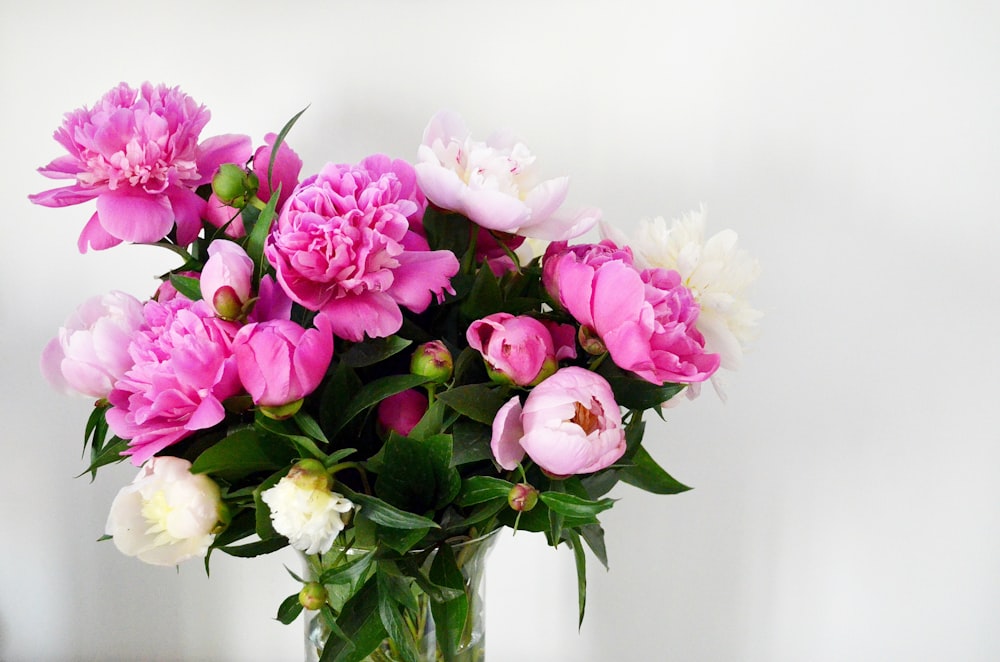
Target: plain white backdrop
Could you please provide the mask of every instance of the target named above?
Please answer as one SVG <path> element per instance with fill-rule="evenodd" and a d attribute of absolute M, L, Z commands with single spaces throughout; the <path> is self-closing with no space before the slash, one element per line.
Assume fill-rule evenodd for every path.
<path fill-rule="evenodd" d="M 460 111 L 478 137 L 505 126 L 524 138 L 550 175 L 570 174 L 572 202 L 600 206 L 610 222 L 631 231 L 641 217 L 675 216 L 705 203 L 712 231 L 732 227 L 764 267 L 752 299 L 765 313 L 760 336 L 723 405 L 710 393 L 649 426 L 647 448 L 677 477 L 696 489 L 678 497 L 654 497 L 626 487 L 605 521 L 612 570 L 591 563 L 588 618 L 577 632 L 573 556 L 525 533 L 503 539 L 492 557 L 488 585 L 488 649 L 493 662 L 656 660 L 690 661 L 993 660 L 1000 658 L 1000 504 L 997 406 L 1000 365 L 1000 128 L 1000 10 L 989 2 L 664 0 L 657 2 L 193 2 L 36 2 L 0 8 L 0 121 L 4 240 L 0 271 L 0 659 L 8 661 L 79 660 L 280 661 L 301 659 L 301 628 L 272 620 L 277 604 L 295 588 L 282 567 L 295 557 L 281 554 L 250 561 L 217 557 L 209 579 L 195 562 L 174 570 L 146 566 L 98 542 L 111 498 L 134 470 L 118 466 L 89 483 L 80 454 L 88 403 L 51 393 L 37 372 L 38 352 L 70 312 L 87 297 L 117 288 L 145 298 L 174 258 L 151 248 L 126 247 L 81 256 L 74 245 L 91 206 L 52 211 L 30 205 L 25 196 L 53 185 L 33 170 L 61 153 L 50 137 L 65 112 L 91 103 L 119 81 L 177 84 L 214 112 L 205 134 L 248 133 L 257 141 L 309 104 L 289 140 L 312 173 L 326 161 L 352 162 L 377 151 L 412 160 L 426 121 L 441 107 Z"/>

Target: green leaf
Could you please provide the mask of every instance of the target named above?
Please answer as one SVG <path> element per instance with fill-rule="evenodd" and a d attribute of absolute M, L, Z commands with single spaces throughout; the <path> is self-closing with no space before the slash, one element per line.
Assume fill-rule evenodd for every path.
<path fill-rule="evenodd" d="M 287 474 L 287 470 L 283 468 L 274 473 L 262 482 L 253 492 L 255 511 L 255 531 L 262 540 L 270 539 L 280 535 L 274 530 L 270 516 L 270 510 L 267 504 L 262 499 L 261 494 L 275 485 Z"/>
<path fill-rule="evenodd" d="M 262 413 L 258 411 L 255 417 L 255 424 L 256 428 L 291 442 L 302 453 L 325 463 L 328 459 L 326 454 L 320 449 L 312 438 L 287 431 L 287 422 L 273 420 Z"/>
<path fill-rule="evenodd" d="M 343 415 L 351 398 L 362 388 L 362 383 L 353 369 L 341 361 L 327 382 L 321 395 L 320 408 L 320 425 L 326 431 L 332 433 L 342 428 L 347 422 Z"/>
<path fill-rule="evenodd" d="M 298 616 L 301 612 L 303 608 L 300 602 L 298 592 L 289 596 L 282 602 L 277 611 L 276 620 L 286 625 L 291 624 Z"/>
<path fill-rule="evenodd" d="M 649 492 L 656 494 L 678 494 L 692 489 L 681 483 L 668 474 L 649 454 L 644 448 L 639 446 L 631 458 L 631 464 L 616 470 L 619 477 L 622 481 Z"/>
<path fill-rule="evenodd" d="M 391 577 L 379 568 L 376 572 L 376 577 L 378 589 L 378 610 L 381 621 L 405 662 L 418 662 L 417 649 L 413 635 L 399 611 L 399 607 L 393 597 L 401 589 L 395 585 L 399 582 L 398 578 Z"/>
<path fill-rule="evenodd" d="M 256 532 L 255 527 L 255 514 L 253 509 L 247 508 L 239 511 L 225 529 L 214 538 L 213 543 L 213 547 L 220 547 L 229 545 L 252 535 Z"/>
<path fill-rule="evenodd" d="M 428 532 L 430 528 L 410 529 L 403 530 L 380 525 L 376 525 L 376 536 L 378 541 L 399 553 L 404 554 L 413 548 Z"/>
<path fill-rule="evenodd" d="M 192 473 L 209 473 L 227 480 L 235 480 L 259 471 L 271 471 L 288 466 L 295 456 L 294 449 L 289 445 L 274 438 L 264 438 L 253 428 L 245 428 L 231 434 L 202 452 L 195 460 L 191 469 Z"/>
<path fill-rule="evenodd" d="M 598 524 L 591 524 L 580 527 L 580 532 L 584 540 L 595 556 L 608 571 L 609 568 L 603 528 Z"/>
<path fill-rule="evenodd" d="M 492 459 L 492 451 L 490 446 L 492 431 L 489 426 L 463 418 L 456 421 L 452 428 L 453 446 L 452 465 L 456 467 L 475 462 Z"/>
<path fill-rule="evenodd" d="M 171 273 L 169 277 L 170 282 L 178 292 L 187 298 L 193 301 L 198 301 L 202 299 L 200 285 L 200 281 L 196 278 Z"/>
<path fill-rule="evenodd" d="M 90 472 L 92 476 L 96 475 L 96 470 L 103 466 L 120 462 L 127 458 L 121 453 L 128 449 L 129 444 L 128 440 L 121 439 L 114 435 L 96 454 L 92 453 L 91 462 L 90 466 L 81 474 Z"/>
<path fill-rule="evenodd" d="M 651 408 L 658 408 L 664 403 L 683 389 L 685 385 L 669 383 L 658 385 L 648 382 L 617 367 L 612 361 L 604 360 L 597 370 L 609 383 L 614 394 L 616 402 L 623 407 L 635 410 L 643 410 Z"/>
<path fill-rule="evenodd" d="M 264 246 L 276 214 L 276 206 L 280 196 L 281 188 L 280 184 L 272 192 L 268 202 L 265 207 L 260 213 L 246 240 L 245 250 L 255 266 L 255 274 L 258 280 L 264 273 L 265 269 Z M 276 155 L 278 150 L 274 149 L 271 156 Z"/>
<path fill-rule="evenodd" d="M 492 425 L 498 411 L 509 399 L 506 395 L 506 389 L 490 386 L 486 384 L 472 384 L 464 386 L 459 386 L 437 394 L 437 398 L 443 401 L 450 407 L 461 414 L 473 420 L 486 425 Z"/>
<path fill-rule="evenodd" d="M 587 588 L 586 565 L 586 561 L 585 554 L 578 535 L 574 530 L 570 529 L 568 533 L 576 564 L 578 587 L 578 596 L 579 620 L 578 627 L 582 627 L 585 613 Z"/>
<path fill-rule="evenodd" d="M 361 555 L 354 558 L 343 564 L 328 569 L 323 572 L 319 580 L 323 584 L 351 584 L 363 577 L 370 567 L 375 555 L 375 550 L 371 550 Z"/>
<path fill-rule="evenodd" d="M 365 518 L 388 527 L 402 529 L 440 528 L 438 524 L 431 519 L 401 510 L 376 497 L 355 492 L 342 485 L 340 489 L 345 492 L 345 496 L 354 503 L 362 506 L 357 517 Z"/>
<path fill-rule="evenodd" d="M 339 638 L 335 632 L 327 642 L 319 662 L 360 662 L 376 649 L 385 637 L 387 632 L 381 621 L 378 608 L 379 594 L 376 580 L 372 577 L 346 602 L 336 622 L 342 636 L 348 639 Z"/>
<path fill-rule="evenodd" d="M 109 407 L 105 406 L 95 406 L 88 419 L 85 430 L 84 445 L 84 453 L 89 445 L 98 453 L 103 446 L 107 436 L 108 426 L 106 421 L 105 414 Z"/>
<path fill-rule="evenodd" d="M 346 365 L 353 368 L 365 367 L 375 364 L 400 352 L 412 344 L 412 341 L 395 335 L 392 335 L 384 338 L 370 339 L 355 344 L 340 355 L 340 360 Z"/>
<path fill-rule="evenodd" d="M 279 153 L 279 149 L 285 138 L 295 124 L 308 108 L 310 106 L 306 106 L 287 121 L 277 135 L 273 144 L 267 170 L 267 181 L 270 189 L 274 190 L 274 186 L 270 184 L 273 180 L 273 170 L 276 159 Z M 272 193 L 272 199 L 278 197 L 278 192 Z"/>
<path fill-rule="evenodd" d="M 608 498 L 593 501 L 572 495 L 558 492 L 549 491 L 540 493 L 540 500 L 544 503 L 553 511 L 567 517 L 586 519 L 591 519 L 601 512 L 610 509 L 616 500 Z"/>
<path fill-rule="evenodd" d="M 451 546 L 444 544 L 437 548 L 429 573 L 429 579 L 437 585 L 459 591 L 453 599 L 440 602 L 431 601 L 431 610 L 435 624 L 438 642 L 446 662 L 454 658 L 461 642 L 468 616 L 469 602 L 465 589 L 465 583 L 461 571 L 458 567 Z"/>
<path fill-rule="evenodd" d="M 288 540 L 284 537 L 276 537 L 242 545 L 218 547 L 218 550 L 234 557 L 249 558 L 271 553 L 289 545 Z"/>
<path fill-rule="evenodd" d="M 351 400 L 348 404 L 337 429 L 338 430 L 355 416 L 366 409 L 377 404 L 386 398 L 404 391 L 426 383 L 428 379 L 418 375 L 408 374 L 404 375 L 392 375 L 375 380 L 363 386 Z"/>
<path fill-rule="evenodd" d="M 329 442 L 319 425 L 311 415 L 301 409 L 294 415 L 293 419 L 305 435 L 307 435 L 317 442 L 329 444 Z"/>
<path fill-rule="evenodd" d="M 506 500 L 510 492 L 514 487 L 513 483 L 499 478 L 488 476 L 473 476 L 464 480 L 461 491 L 455 501 L 456 505 L 463 506 L 469 506 L 500 498 Z"/>
<path fill-rule="evenodd" d="M 465 255 L 470 246 L 470 241 L 474 229 L 470 221 L 460 214 L 442 211 L 430 205 L 423 215 L 422 222 L 431 250 L 448 250 L 460 258 Z"/>
<path fill-rule="evenodd" d="M 392 433 L 382 449 L 381 469 L 375 484 L 375 493 L 390 504 L 412 512 L 421 512 L 441 508 L 451 502 L 461 488 L 461 479 L 456 469 L 451 466 L 452 441 L 450 435 L 435 435 L 420 441 Z"/>
<path fill-rule="evenodd" d="M 461 312 L 468 319 L 472 320 L 479 319 L 493 313 L 503 310 L 503 297 L 498 280 L 490 268 L 481 268 L 469 294 L 461 306 Z"/>
<path fill-rule="evenodd" d="M 411 429 L 407 436 L 411 438 L 419 441 L 438 434 L 442 432 L 444 416 L 446 406 L 443 402 L 435 400 L 421 418 L 419 422 Z"/>
<path fill-rule="evenodd" d="M 474 526 L 491 518 L 508 505 L 506 497 L 500 498 L 484 503 L 473 509 L 471 513 L 466 517 L 460 520 L 449 523 L 448 532 L 463 533 L 468 531 L 470 527 Z M 547 510 L 543 507 L 537 509 L 538 511 Z"/>

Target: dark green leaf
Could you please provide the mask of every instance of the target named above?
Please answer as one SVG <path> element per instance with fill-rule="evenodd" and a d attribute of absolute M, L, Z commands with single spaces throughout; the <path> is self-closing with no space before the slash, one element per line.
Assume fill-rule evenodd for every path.
<path fill-rule="evenodd" d="M 461 306 L 461 312 L 467 319 L 475 320 L 497 312 L 503 310 L 503 299 L 498 280 L 490 268 L 481 268 L 473 284 L 471 292 Z"/>
<path fill-rule="evenodd" d="M 120 462 L 127 458 L 121 453 L 128 449 L 129 442 L 116 436 L 112 436 L 107 444 L 103 446 L 96 455 L 92 454 L 90 466 L 82 473 L 89 473 L 96 476 L 96 470 L 102 466 Z"/>
<path fill-rule="evenodd" d="M 613 391 L 616 401 L 623 407 L 635 410 L 643 410 L 651 408 L 658 408 L 664 403 L 683 389 L 685 385 L 668 383 L 661 385 L 653 384 L 619 368 L 611 360 L 604 360 L 597 370 L 609 383 Z"/>
<path fill-rule="evenodd" d="M 258 411 L 255 420 L 255 426 L 261 430 L 291 442 L 302 453 L 325 463 L 328 459 L 326 454 L 320 449 L 312 438 L 288 431 L 288 422 L 275 420 L 270 418 Z"/>
<path fill-rule="evenodd" d="M 255 530 L 258 536 L 263 540 L 269 539 L 279 536 L 273 527 L 270 516 L 270 510 L 268 506 L 261 497 L 261 494 L 275 485 L 287 474 L 287 470 L 281 469 L 270 476 L 266 479 L 254 490 L 255 520 Z"/>
<path fill-rule="evenodd" d="M 237 546 L 228 546 L 216 548 L 230 556 L 245 558 L 254 557 L 273 552 L 288 546 L 288 540 L 284 537 L 277 537 Z"/>
<path fill-rule="evenodd" d="M 425 212 L 422 221 L 430 247 L 434 250 L 448 250 L 460 258 L 465 255 L 470 246 L 470 241 L 474 228 L 469 220 L 460 214 L 443 211 L 429 205 Z"/>
<path fill-rule="evenodd" d="M 466 517 L 458 521 L 449 524 L 448 531 L 461 532 L 466 532 L 471 527 L 488 520 L 498 513 L 498 512 L 507 507 L 507 498 L 503 497 L 485 503 L 473 509 L 471 513 Z M 548 509 L 538 508 L 539 511 Z"/>
<path fill-rule="evenodd" d="M 341 362 L 328 380 L 321 395 L 320 414 L 320 424 L 325 431 L 331 433 L 342 428 L 347 422 L 343 415 L 351 398 L 361 389 L 362 383 L 353 369 Z"/>
<path fill-rule="evenodd" d="M 379 542 L 401 554 L 405 553 L 410 550 L 419 542 L 423 539 L 430 529 L 429 528 L 411 529 L 399 529 L 376 524 L 376 535 Z"/>
<path fill-rule="evenodd" d="M 261 211 L 246 240 L 245 250 L 255 265 L 255 274 L 258 279 L 264 274 L 265 269 L 264 246 L 276 214 L 276 207 L 280 194 L 281 184 L 272 191 L 265 208 Z M 274 149 L 272 155 L 276 155 L 278 150 Z"/>
<path fill-rule="evenodd" d="M 440 528 L 438 524 L 432 520 L 422 516 L 400 510 L 376 497 L 355 492 L 341 485 L 341 489 L 353 503 L 363 506 L 358 514 L 358 518 L 364 518 L 391 528 L 406 529 Z"/>
<path fill-rule="evenodd" d="M 434 584 L 458 591 L 457 595 L 452 599 L 440 602 L 430 602 L 439 645 L 446 661 L 453 659 L 461 642 L 468 615 L 469 603 L 465 588 L 465 583 L 461 571 L 458 567 L 451 546 L 445 544 L 438 547 L 430 568 L 429 577 Z"/>
<path fill-rule="evenodd" d="M 492 431 L 489 426 L 463 418 L 455 422 L 452 428 L 453 446 L 452 465 L 457 467 L 466 464 L 479 461 L 492 459 L 491 441 Z"/>
<path fill-rule="evenodd" d="M 511 482 L 498 478 L 487 476 L 473 476 L 464 480 L 461 491 L 455 501 L 458 506 L 469 506 L 500 498 L 506 499 L 515 485 Z"/>
<path fill-rule="evenodd" d="M 436 400 L 428 409 L 421 418 L 421 419 L 410 431 L 407 436 L 411 438 L 419 441 L 441 433 L 443 428 L 443 422 L 446 405 L 442 402 Z"/>
<path fill-rule="evenodd" d="M 304 434 L 310 437 L 317 442 L 329 444 L 329 442 L 319 425 L 314 418 L 303 410 L 299 410 L 294 416 L 293 419 Z"/>
<path fill-rule="evenodd" d="M 372 365 L 398 353 L 412 344 L 412 341 L 398 336 L 393 335 L 385 338 L 369 339 L 356 343 L 340 355 L 340 360 L 346 365 L 353 368 L 358 368 Z"/>
<path fill-rule="evenodd" d="M 380 568 L 376 573 L 378 589 L 378 610 L 382 624 L 395 644 L 399 653 L 405 662 L 418 662 L 417 649 L 413 635 L 400 613 L 398 604 L 393 598 L 395 594 L 400 592 L 399 582 L 398 578 L 393 577 L 384 572 Z"/>
<path fill-rule="evenodd" d="M 200 285 L 200 281 L 196 278 L 171 273 L 169 278 L 170 282 L 178 292 L 187 298 L 193 301 L 198 301 L 202 299 Z"/>
<path fill-rule="evenodd" d="M 366 409 L 377 404 L 386 398 L 404 391 L 421 385 L 427 382 L 427 378 L 417 375 L 408 374 L 404 375 L 392 375 L 375 380 L 363 386 L 349 402 L 343 415 L 338 430 L 355 416 Z"/>
<path fill-rule="evenodd" d="M 632 456 L 630 465 L 617 469 L 618 476 L 622 481 L 649 492 L 656 494 L 677 494 L 692 489 L 681 483 L 668 474 L 649 454 L 641 445 Z"/>
<path fill-rule="evenodd" d="M 255 429 L 245 428 L 231 434 L 202 452 L 195 460 L 190 471 L 194 473 L 209 473 L 227 480 L 234 480 L 259 471 L 272 471 L 289 465 L 295 456 L 294 449 L 288 444 L 273 437 L 263 437 Z"/>
<path fill-rule="evenodd" d="M 320 662 L 360 662 L 376 649 L 387 633 L 381 621 L 378 608 L 379 599 L 377 583 L 373 577 L 368 581 L 346 602 L 337 620 L 337 625 L 342 636 L 347 636 L 346 640 L 332 635 L 324 647 Z"/>
<path fill-rule="evenodd" d="M 277 135 L 273 144 L 267 171 L 267 181 L 272 191 L 276 188 L 272 185 L 274 164 L 279 153 L 279 149 L 285 138 L 295 124 L 308 108 L 308 105 L 287 121 Z M 278 198 L 277 190 L 272 194 L 272 198 Z"/>
<path fill-rule="evenodd" d="M 283 601 L 279 607 L 276 617 L 277 620 L 286 625 L 290 624 L 296 619 L 303 609 L 302 605 L 299 600 L 299 596 L 297 593 L 289 596 Z"/>
<path fill-rule="evenodd" d="M 498 387 L 492 387 L 486 384 L 472 384 L 453 388 L 438 394 L 437 397 L 457 412 L 473 420 L 486 425 L 492 425 L 498 411 L 509 399 L 506 395 L 506 390 Z"/>
<path fill-rule="evenodd" d="M 255 524 L 255 510 L 247 508 L 240 511 L 223 531 L 217 535 L 213 542 L 213 547 L 222 547 L 236 542 L 256 533 Z"/>
<path fill-rule="evenodd" d="M 578 587 L 578 596 L 579 620 L 578 627 L 582 627 L 585 612 L 587 587 L 586 566 L 586 560 L 584 551 L 579 536 L 572 528 L 568 533 L 573 551 L 576 564 Z"/>
<path fill-rule="evenodd" d="M 370 567 L 374 558 L 375 550 L 371 550 L 342 564 L 326 570 L 322 574 L 319 581 L 323 584 L 351 584 L 363 577 Z"/>
<path fill-rule="evenodd" d="M 591 524 L 580 527 L 580 532 L 587 545 L 606 569 L 609 569 L 603 529 L 599 524 Z"/>
<path fill-rule="evenodd" d="M 551 510 L 567 517 L 582 518 L 586 519 L 595 517 L 599 513 L 611 508 L 616 500 L 608 498 L 593 501 L 585 499 L 569 494 L 549 491 L 540 493 L 540 498 Z"/>

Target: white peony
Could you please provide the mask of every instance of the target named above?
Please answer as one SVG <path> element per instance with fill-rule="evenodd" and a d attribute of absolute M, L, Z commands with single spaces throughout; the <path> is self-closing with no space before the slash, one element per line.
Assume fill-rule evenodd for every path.
<path fill-rule="evenodd" d="M 744 349 L 754 337 L 761 312 L 751 307 L 745 293 L 760 274 L 759 262 L 737 246 L 738 236 L 733 230 L 724 230 L 706 239 L 705 224 L 705 211 L 703 207 L 669 223 L 662 217 L 641 221 L 635 242 L 622 241 L 621 233 L 607 226 L 603 228 L 604 235 L 619 243 L 630 244 L 639 268 L 665 268 L 677 271 L 701 308 L 696 327 L 705 336 L 707 352 L 720 354 L 722 369 L 735 370 L 741 366 Z M 725 400 L 724 379 L 718 372 L 710 379 L 721 399 Z M 697 396 L 698 388 L 687 388 L 689 397 Z"/>
<path fill-rule="evenodd" d="M 329 479 L 319 462 L 306 460 L 298 464 L 273 487 L 261 493 L 261 498 L 269 507 L 274 530 L 288 538 L 292 547 L 307 554 L 324 553 L 330 549 L 339 533 L 345 528 L 347 514 L 353 510 L 354 504 L 340 494 L 330 490 Z"/>
<path fill-rule="evenodd" d="M 131 484 L 121 489 L 113 501 L 105 529 L 121 552 L 150 564 L 170 566 L 195 557 L 204 557 L 215 538 L 223 512 L 218 485 L 207 476 L 190 472 L 191 463 L 179 457 L 153 457 L 141 469 Z"/>

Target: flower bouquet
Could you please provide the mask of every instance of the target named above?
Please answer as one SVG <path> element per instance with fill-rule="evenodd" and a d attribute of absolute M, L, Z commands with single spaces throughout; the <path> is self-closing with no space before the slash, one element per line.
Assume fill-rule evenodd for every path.
<path fill-rule="evenodd" d="M 607 566 L 600 514 L 613 506 L 608 493 L 620 481 L 660 495 L 688 490 L 660 467 L 643 445 L 644 415 L 682 394 L 695 396 L 701 383 L 736 365 L 758 315 L 742 297 L 758 268 L 727 231 L 705 240 L 703 213 L 645 223 L 636 251 L 618 231 L 604 224 L 599 243 L 567 243 L 599 225 L 597 209 L 564 210 L 568 178 L 543 179 L 526 145 L 504 134 L 476 142 L 457 115 L 442 111 L 426 127 L 415 164 L 377 154 L 355 164 L 329 164 L 302 178 L 302 161 L 284 140 L 300 114 L 255 149 L 249 136 L 200 137 L 210 113 L 177 88 L 122 83 L 92 107 L 69 112 L 54 138 L 68 151 L 39 172 L 71 184 L 30 196 L 36 204 L 58 207 L 97 201 L 78 241 L 81 253 L 127 243 L 153 244 L 177 253 L 178 262 L 146 302 L 117 291 L 85 301 L 44 350 L 41 369 L 53 386 L 97 400 L 85 432 L 91 471 L 128 458 L 140 471 L 112 502 L 105 532 L 119 550 L 148 563 L 170 566 L 217 552 L 248 558 L 292 546 L 306 556 L 304 577 L 291 571 L 297 589 L 278 607 L 277 618 L 289 624 L 305 609 L 311 616 L 309 656 L 324 660 L 481 659 L 483 634 L 476 569 L 500 528 L 538 532 L 573 551 L 579 578 L 579 616 L 584 614 L 586 549 Z"/>

